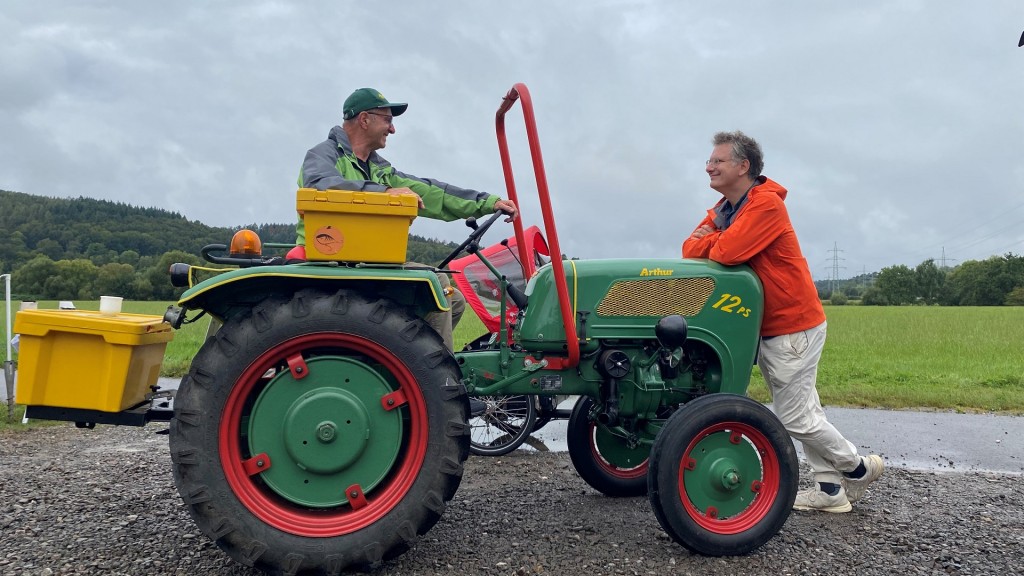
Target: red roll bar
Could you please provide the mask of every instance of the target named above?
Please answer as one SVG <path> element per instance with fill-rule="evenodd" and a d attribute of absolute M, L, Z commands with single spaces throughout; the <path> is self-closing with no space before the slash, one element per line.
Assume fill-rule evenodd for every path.
<path fill-rule="evenodd" d="M 536 126 L 532 102 L 528 89 L 523 83 L 516 83 L 503 99 L 496 113 L 496 126 L 499 150 L 509 199 L 519 207 L 519 203 L 509 156 L 504 123 L 505 113 L 511 109 L 517 100 L 521 100 L 529 147 L 533 164 L 544 225 L 544 233 L 548 243 L 561 316 L 568 349 L 568 359 L 550 358 L 548 368 L 559 369 L 575 367 L 579 362 L 580 353 L 579 344 L 571 309 L 562 257 L 550 201 L 548 188 Z M 522 216 L 513 221 L 517 244 L 526 279 L 531 278 L 537 270 L 531 254 L 527 253 Z"/>

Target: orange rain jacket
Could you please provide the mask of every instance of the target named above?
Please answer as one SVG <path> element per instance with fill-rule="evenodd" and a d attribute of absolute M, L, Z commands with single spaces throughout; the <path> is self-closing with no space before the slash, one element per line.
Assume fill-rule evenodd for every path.
<path fill-rule="evenodd" d="M 724 198 L 712 209 L 698 226 L 709 225 L 716 230 L 702 238 L 689 237 L 682 245 L 683 258 L 707 258 L 724 265 L 749 264 L 760 278 L 764 289 L 764 314 L 761 330 L 761 336 L 774 336 L 799 332 L 817 326 L 825 321 L 825 315 L 805 259 L 802 253 L 784 203 L 788 190 L 762 175 L 740 207 L 732 223 L 723 231 L 715 224 L 716 210 L 724 202 Z"/>

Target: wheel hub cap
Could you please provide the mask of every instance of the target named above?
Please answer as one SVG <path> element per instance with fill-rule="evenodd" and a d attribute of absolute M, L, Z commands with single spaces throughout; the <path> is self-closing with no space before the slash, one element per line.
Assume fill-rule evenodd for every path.
<path fill-rule="evenodd" d="M 266 453 L 270 458 L 270 467 L 260 473 L 260 478 L 277 494 L 294 503 L 304 506 L 324 508 L 347 504 L 346 488 L 357 485 L 366 495 L 384 479 L 393 466 L 401 447 L 403 424 L 399 410 L 387 410 L 381 400 L 395 389 L 373 366 L 349 357 L 324 356 L 309 360 L 304 376 L 296 379 L 290 371 L 284 370 L 274 376 L 260 393 L 252 408 L 248 425 L 248 445 L 251 454 Z"/>
<path fill-rule="evenodd" d="M 686 494 L 693 506 L 707 515 L 723 518 L 729 518 L 744 511 L 752 502 L 757 494 L 757 488 L 762 480 L 762 467 L 760 458 L 753 444 L 727 431 L 713 433 L 700 440 L 689 454 L 693 461 L 684 471 Z"/>
<path fill-rule="evenodd" d="M 304 470 L 320 474 L 332 474 L 348 468 L 364 451 L 368 443 L 371 430 L 367 410 L 355 395 L 345 390 L 322 387 L 308 392 L 297 399 L 287 412 L 283 431 L 285 435 L 285 447 L 297 467 Z"/>

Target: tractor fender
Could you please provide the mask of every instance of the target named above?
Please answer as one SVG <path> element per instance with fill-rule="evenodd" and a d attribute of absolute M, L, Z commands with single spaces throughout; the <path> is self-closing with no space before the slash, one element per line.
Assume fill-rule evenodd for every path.
<path fill-rule="evenodd" d="M 408 269 L 401 267 L 346 267 L 316 263 L 294 264 L 233 269 L 216 275 L 192 286 L 182 294 L 176 305 L 184 309 L 201 309 L 221 320 L 241 311 L 245 311 L 275 293 L 288 297 L 302 289 L 316 286 L 323 289 L 356 289 L 372 297 L 384 297 L 411 308 L 420 316 L 432 312 L 449 310 L 451 305 L 436 274 L 430 269 Z"/>

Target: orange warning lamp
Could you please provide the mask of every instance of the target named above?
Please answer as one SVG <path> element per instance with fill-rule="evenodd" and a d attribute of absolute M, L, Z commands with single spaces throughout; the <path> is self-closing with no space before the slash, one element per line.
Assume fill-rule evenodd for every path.
<path fill-rule="evenodd" d="M 229 253 L 231 257 L 246 258 L 260 257 L 262 254 L 262 243 L 257 233 L 251 230 L 243 229 L 236 232 L 233 236 L 230 243 Z"/>

